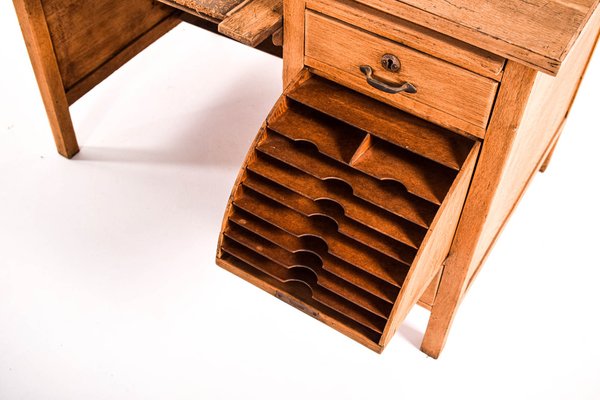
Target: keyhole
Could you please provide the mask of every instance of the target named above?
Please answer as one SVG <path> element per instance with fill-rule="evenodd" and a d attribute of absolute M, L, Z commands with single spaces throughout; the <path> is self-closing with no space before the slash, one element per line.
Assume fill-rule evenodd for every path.
<path fill-rule="evenodd" d="M 399 59 L 395 56 L 391 54 L 385 54 L 381 59 L 381 64 L 384 69 L 391 72 L 398 72 L 400 69 L 400 63 Z"/>

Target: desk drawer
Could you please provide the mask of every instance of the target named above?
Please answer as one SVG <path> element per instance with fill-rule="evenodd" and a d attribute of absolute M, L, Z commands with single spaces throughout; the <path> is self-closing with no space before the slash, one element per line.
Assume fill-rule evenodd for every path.
<path fill-rule="evenodd" d="M 318 74 L 435 123 L 462 133 L 466 133 L 483 138 L 498 87 L 497 82 L 447 62 L 334 19 L 309 10 L 306 14 L 305 64 L 313 69 Z M 405 83 L 410 83 L 416 90 L 415 94 L 405 92 L 393 94 L 387 93 L 369 84 L 362 66 L 369 66 L 372 71 L 371 82 L 377 85 L 376 81 L 383 82 L 388 86 L 399 87 Z M 393 55 L 399 65 L 399 70 L 392 72 L 382 66 L 383 55 Z"/>
<path fill-rule="evenodd" d="M 271 113 L 251 149 L 233 190 L 223 226 L 217 260 L 218 264 L 376 351 L 381 351 L 409 311 L 426 291 L 447 256 L 460 215 L 479 149 L 479 142 L 456 134 L 320 77 L 308 75 L 300 79 L 298 84 L 289 87 Z"/>

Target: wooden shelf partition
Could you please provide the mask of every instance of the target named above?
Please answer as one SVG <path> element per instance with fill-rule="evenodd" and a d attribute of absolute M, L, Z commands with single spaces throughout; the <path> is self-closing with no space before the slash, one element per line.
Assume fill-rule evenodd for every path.
<path fill-rule="evenodd" d="M 244 228 L 253 233 L 266 239 L 291 253 L 303 252 L 316 255 L 321 260 L 323 269 L 388 303 L 393 304 L 398 292 L 398 287 L 388 283 L 367 272 L 361 270 L 331 253 L 323 240 L 315 236 L 295 236 L 263 220 L 236 208 L 230 216 L 229 222 Z"/>
<path fill-rule="evenodd" d="M 275 106 L 250 151 L 236 183 L 226 213 L 217 256 L 218 264 L 252 282 L 299 309 L 330 325 L 374 350 L 381 352 L 398 320 L 427 288 L 433 277 L 439 273 L 445 254 L 430 255 L 432 246 L 449 248 L 451 239 L 447 233 L 448 225 L 457 224 L 456 209 L 462 207 L 479 143 L 436 127 L 330 82 L 308 74 L 289 89 Z M 374 115 L 388 117 L 372 119 L 356 110 L 357 104 Z M 435 236 L 441 224 L 445 234 Z"/>
<path fill-rule="evenodd" d="M 366 96 L 359 96 L 353 91 L 322 78 L 314 77 L 304 84 L 290 91 L 289 98 L 344 122 L 348 125 L 371 133 L 380 138 L 419 155 L 458 170 L 465 161 L 472 146 L 472 141 L 460 135 L 449 134 L 445 129 L 388 105 Z"/>
<path fill-rule="evenodd" d="M 328 200 L 340 205 L 341 210 L 347 217 L 389 237 L 416 249 L 426 233 L 426 229 L 397 216 L 379 207 L 375 207 L 353 195 L 350 187 L 340 181 L 334 180 L 320 180 L 295 168 L 287 166 L 274 159 L 269 159 L 264 156 L 259 156 L 253 164 L 248 166 L 248 170 L 275 182 L 282 186 L 308 198 L 314 201 Z"/>
<path fill-rule="evenodd" d="M 240 196 L 233 204 L 237 207 L 279 227 L 296 236 L 311 235 L 323 240 L 331 253 L 341 259 L 393 285 L 400 287 L 405 277 L 408 268 L 405 264 L 358 242 L 338 233 L 335 227 L 327 223 L 327 219 L 312 218 L 306 217 L 285 206 L 275 202 L 250 190 L 246 186 L 242 186 L 239 192 Z"/>
<path fill-rule="evenodd" d="M 260 177 L 251 172 L 243 185 L 269 198 L 292 209 L 306 217 L 321 219 L 323 224 L 328 224 L 332 226 L 331 230 L 336 230 L 341 234 L 374 248 L 391 258 L 409 265 L 416 254 L 413 248 L 419 247 L 407 235 L 401 236 L 405 243 L 390 238 L 351 219 L 347 218 L 339 204 L 327 199 L 313 201 L 306 197 L 297 194 L 277 184 Z"/>
<path fill-rule="evenodd" d="M 350 167 L 323 156 L 309 145 L 307 146 L 302 143 L 296 144 L 279 135 L 266 135 L 264 142 L 257 146 L 257 152 L 270 156 L 290 166 L 301 170 L 321 180 L 335 180 L 340 181 L 350 186 L 355 196 L 377 206 L 381 203 L 386 205 L 387 210 L 397 215 L 421 226 L 427 228 L 435 215 L 437 207 L 433 204 L 408 193 L 404 186 L 393 181 L 380 181 Z M 303 151 L 297 150 L 303 147 Z"/>

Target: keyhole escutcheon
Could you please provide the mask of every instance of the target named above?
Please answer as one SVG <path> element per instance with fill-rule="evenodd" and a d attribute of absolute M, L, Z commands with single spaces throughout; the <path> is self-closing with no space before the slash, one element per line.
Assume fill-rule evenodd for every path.
<path fill-rule="evenodd" d="M 381 66 L 386 70 L 392 72 L 397 72 L 399 71 L 401 66 L 400 61 L 395 55 L 389 54 L 384 54 L 381 59 Z"/>

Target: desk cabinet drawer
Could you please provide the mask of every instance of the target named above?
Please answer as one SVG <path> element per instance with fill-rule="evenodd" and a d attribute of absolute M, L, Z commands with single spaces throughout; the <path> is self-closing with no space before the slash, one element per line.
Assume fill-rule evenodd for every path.
<path fill-rule="evenodd" d="M 498 87 L 497 82 L 447 62 L 334 19 L 309 10 L 306 14 L 305 63 L 317 73 L 370 96 L 438 124 L 462 133 L 468 133 L 478 137 L 483 137 Z M 390 94 L 369 84 L 363 66 L 369 66 L 372 71 L 371 82 L 382 82 L 391 87 L 400 87 L 407 82 L 415 88 L 415 93 L 406 92 Z M 382 65 L 384 55 L 388 55 L 387 68 Z M 393 73 L 389 68 L 393 63 L 399 69 Z"/>
<path fill-rule="evenodd" d="M 479 149 L 479 142 L 461 136 L 317 76 L 309 76 L 287 91 L 276 105 L 258 135 L 235 185 L 226 214 L 218 252 L 217 263 L 299 309 L 337 329 L 374 350 L 381 351 L 406 315 L 428 288 L 433 278 L 438 275 L 453 238 Z"/>

